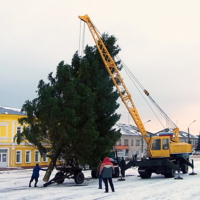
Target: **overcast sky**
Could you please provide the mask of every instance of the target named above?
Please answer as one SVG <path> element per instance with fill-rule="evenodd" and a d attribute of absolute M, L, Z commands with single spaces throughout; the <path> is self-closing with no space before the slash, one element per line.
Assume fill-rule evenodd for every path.
<path fill-rule="evenodd" d="M 1 0 L 0 5 L 0 67 L 1 71 L 0 76 L 1 80 L 0 89 L 0 105 L 18 108 L 21 108 L 24 102 L 36 98 L 36 93 L 38 82 L 42 79 L 46 81 L 47 75 L 51 72 L 55 72 L 58 63 L 63 60 L 69 64 L 74 53 L 79 50 L 80 26 L 80 21 L 78 16 L 88 14 L 95 25 L 101 33 L 105 32 L 114 35 L 118 40 L 117 44 L 121 47 L 120 57 L 158 104 L 177 125 L 181 130 L 186 131 L 190 128 L 190 133 L 197 135 L 200 131 L 200 93 L 199 89 L 200 67 L 200 0 L 194 0 L 190 1 L 186 0 L 128 0 L 124 1 L 112 0 L 103 0 L 99 1 L 89 0 L 16 0 Z M 153 132 L 164 129 L 146 106 L 142 99 L 142 97 L 135 93 L 132 84 L 125 75 L 123 77 L 144 123 L 149 120 L 152 122 L 145 124 L 147 130 Z M 128 115 L 127 111 L 123 105 L 121 105 L 119 111 L 122 115 L 120 122 L 134 124 L 132 119 Z M 95 45 L 87 27 L 85 29 L 85 44 Z M 83 30 L 83 22 L 81 26 Z M 192 123 L 195 119 L 196 123 Z"/>

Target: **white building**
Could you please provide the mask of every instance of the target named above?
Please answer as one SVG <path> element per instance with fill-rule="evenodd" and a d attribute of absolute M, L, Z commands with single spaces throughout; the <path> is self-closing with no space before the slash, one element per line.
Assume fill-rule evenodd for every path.
<path fill-rule="evenodd" d="M 137 127 L 129 124 L 125 124 L 119 123 L 115 125 L 114 128 L 119 129 L 121 129 L 122 136 L 121 137 L 114 148 L 118 153 L 118 157 L 125 157 L 126 159 L 130 159 L 134 156 L 133 155 L 137 154 L 138 157 L 143 157 L 141 156 L 146 155 L 146 151 L 147 147 L 146 143 L 143 139 Z M 179 134 L 180 142 L 183 142 L 188 143 L 188 133 L 187 133 L 183 131 L 179 131 Z M 198 141 L 198 136 L 195 136 L 190 134 L 190 140 L 193 147 L 194 148 L 195 148 Z M 153 135 L 157 135 L 161 132 L 168 132 L 168 129 L 164 129 L 156 133 L 152 133 L 147 131 L 148 136 Z"/>

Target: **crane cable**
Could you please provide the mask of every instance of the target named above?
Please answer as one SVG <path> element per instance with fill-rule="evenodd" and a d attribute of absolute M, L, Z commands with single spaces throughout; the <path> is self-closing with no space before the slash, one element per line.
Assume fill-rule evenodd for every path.
<path fill-rule="evenodd" d="M 83 57 L 84 52 L 84 48 L 85 36 L 85 24 L 84 22 L 83 29 L 83 33 L 81 33 L 81 20 L 80 20 L 79 35 L 79 49 L 78 53 L 80 57 Z M 82 42 L 82 47 L 81 44 L 81 40 Z"/>
<path fill-rule="evenodd" d="M 172 128 L 177 128 L 177 127 L 173 122 L 167 115 L 158 105 L 153 99 L 150 95 L 145 89 L 135 76 L 133 74 L 123 61 L 118 57 L 120 56 L 116 56 L 116 57 L 119 61 L 120 59 L 124 70 L 129 77 L 132 82 L 135 86 L 141 95 L 148 105 L 159 121 L 162 125 L 164 127 L 165 127 L 161 121 L 158 116 L 155 112 L 152 107 L 146 99 L 141 91 L 141 90 L 145 92 L 146 96 L 148 96 L 150 100 L 155 107 L 163 118 L 165 119 L 168 126 Z M 138 87 L 138 86 L 141 88 L 140 90 Z"/>
<path fill-rule="evenodd" d="M 82 20 L 80 20 L 79 35 L 79 49 L 78 53 L 80 57 L 83 57 L 84 53 L 84 47 L 85 43 L 84 45 L 85 39 L 85 24 L 87 23 L 82 23 L 84 24 L 83 27 L 84 25 L 83 29 L 83 33 L 81 35 L 81 26 Z M 99 35 L 101 36 L 101 34 L 92 21 L 90 20 L 95 28 Z M 82 47 L 81 44 L 81 40 L 82 42 Z"/>
<path fill-rule="evenodd" d="M 81 52 L 80 54 L 80 50 L 81 36 L 81 19 L 80 21 L 79 34 L 79 46 L 78 50 L 79 48 L 78 53 L 80 56 Z"/>
<path fill-rule="evenodd" d="M 145 93 L 149 98 L 152 103 L 158 111 L 162 117 L 166 120 L 167 126 L 173 128 L 177 128 L 177 127 L 174 123 L 167 115 L 158 105 L 153 99 L 138 80 L 127 66 L 120 58 L 118 55 L 114 57 L 118 59 L 117 60 L 121 62 L 122 65 L 125 72 L 128 76 L 137 89 L 138 91 L 141 95 L 156 117 L 163 127 L 164 129 L 165 127 L 156 113 L 152 107 L 146 99 L 144 95 L 141 91 L 141 90 L 145 92 L 146 91 L 147 93 Z M 81 52 L 81 57 L 84 52 L 84 48 L 85 30 L 85 23 L 84 23 L 82 47 Z M 101 37 L 102 39 L 102 35 L 101 34 L 95 26 L 93 23 L 93 25 Z M 82 38 L 79 38 L 79 53 L 80 51 L 80 39 Z M 81 25 L 80 26 L 80 32 L 81 30 Z M 80 22 L 81 23 L 81 19 Z M 139 88 L 140 86 L 140 90 Z M 146 94 L 148 93 L 148 95 Z"/>

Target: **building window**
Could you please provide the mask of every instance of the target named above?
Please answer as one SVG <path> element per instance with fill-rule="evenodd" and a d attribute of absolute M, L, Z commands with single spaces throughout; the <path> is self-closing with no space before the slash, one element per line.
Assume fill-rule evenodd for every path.
<path fill-rule="evenodd" d="M 128 139 L 124 139 L 124 145 L 128 145 Z"/>
<path fill-rule="evenodd" d="M 136 140 L 136 146 L 140 146 L 140 140 Z"/>
<path fill-rule="evenodd" d="M 131 140 L 131 146 L 133 146 L 133 140 Z"/>
<path fill-rule="evenodd" d="M 43 154 L 42 156 L 42 160 L 43 162 L 47 162 L 47 158 L 46 154 Z"/>
<path fill-rule="evenodd" d="M 35 152 L 35 162 L 39 162 L 40 161 L 40 157 L 39 152 L 37 149 Z"/>
<path fill-rule="evenodd" d="M 121 145 L 121 139 L 119 139 L 118 144 L 119 145 Z"/>
<path fill-rule="evenodd" d="M 19 126 L 17 128 L 17 133 L 21 133 L 22 132 L 22 128 L 23 127 Z"/>
<path fill-rule="evenodd" d="M 31 161 L 31 152 L 30 151 L 26 151 L 26 156 L 25 161 L 26 163 L 30 163 Z"/>
<path fill-rule="evenodd" d="M 16 163 L 21 163 L 21 151 L 16 151 Z"/>

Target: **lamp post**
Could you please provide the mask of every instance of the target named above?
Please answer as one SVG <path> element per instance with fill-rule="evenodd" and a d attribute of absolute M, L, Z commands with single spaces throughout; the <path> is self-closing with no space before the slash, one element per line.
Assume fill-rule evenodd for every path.
<path fill-rule="evenodd" d="M 189 131 L 189 126 L 193 124 L 193 123 L 197 121 L 195 119 L 193 122 L 189 124 L 188 129 L 188 143 L 191 144 Z"/>
<path fill-rule="evenodd" d="M 145 124 L 151 121 L 152 120 L 149 120 L 144 123 Z"/>
<path fill-rule="evenodd" d="M 142 140 L 141 151 L 141 159 L 143 156 L 143 151 L 144 141 L 142 136 Z M 149 120 L 144 123 L 145 124 L 151 121 L 152 120 Z"/>

